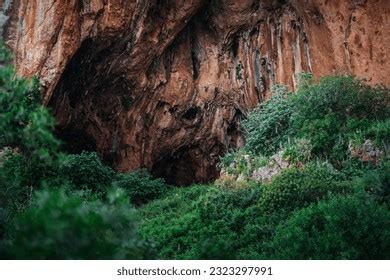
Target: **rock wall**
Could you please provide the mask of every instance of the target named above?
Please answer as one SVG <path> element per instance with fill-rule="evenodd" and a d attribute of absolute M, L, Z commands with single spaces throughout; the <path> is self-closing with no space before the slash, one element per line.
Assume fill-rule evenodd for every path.
<path fill-rule="evenodd" d="M 240 123 L 250 109 L 269 97 L 272 84 L 285 82 L 292 90 L 296 85 L 296 74 L 303 71 L 312 72 L 317 76 L 335 73 L 353 74 L 372 83 L 382 83 L 390 87 L 390 59 L 388 53 L 390 49 L 390 0 L 210 0 L 63 0 L 0 0 L 3 9 L 2 18 L 8 19 L 5 26 L 4 35 L 7 44 L 14 51 L 17 74 L 25 76 L 37 75 L 45 89 L 45 102 L 53 111 L 59 123 L 59 133 L 71 151 L 97 150 L 105 160 L 122 172 L 146 166 L 156 175 L 165 177 L 170 183 L 185 184 L 208 181 L 218 176 L 217 164 L 219 156 L 231 148 L 242 146 L 244 142 Z"/>

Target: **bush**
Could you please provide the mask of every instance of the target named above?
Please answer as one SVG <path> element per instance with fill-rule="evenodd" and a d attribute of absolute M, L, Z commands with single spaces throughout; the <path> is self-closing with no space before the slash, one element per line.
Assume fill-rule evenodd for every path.
<path fill-rule="evenodd" d="M 258 201 L 261 196 L 261 186 L 255 186 L 239 189 L 231 189 L 217 188 L 209 191 L 204 197 L 200 203 L 202 207 L 199 207 L 200 217 L 205 224 L 220 223 L 225 225 L 235 231 L 240 231 L 242 228 L 242 224 L 249 217 L 245 217 L 245 209 L 257 204 Z"/>
<path fill-rule="evenodd" d="M 378 169 L 367 171 L 362 177 L 357 179 L 357 186 L 366 191 L 373 196 L 375 200 L 377 200 L 380 204 L 385 203 L 390 209 L 390 162 L 386 160 Z"/>
<path fill-rule="evenodd" d="M 243 149 L 228 153 L 220 159 L 219 167 L 223 170 L 224 175 L 233 175 L 232 178 L 234 178 L 240 175 L 243 175 L 249 179 L 254 171 L 262 167 L 266 166 L 269 161 L 268 157 L 262 156 L 258 156 L 254 154 L 248 152 Z"/>
<path fill-rule="evenodd" d="M 54 120 L 52 116 L 48 113 L 47 109 L 41 106 L 41 94 L 39 84 L 37 80 L 27 80 L 18 78 L 14 78 L 14 72 L 12 67 L 8 66 L 4 68 L 0 68 L 0 132 L 0 147 L 18 147 L 23 151 L 29 154 L 37 150 L 46 148 L 45 153 L 54 152 L 58 151 L 59 143 L 57 139 L 53 136 Z"/>
<path fill-rule="evenodd" d="M 204 194 L 214 188 L 211 186 L 196 186 L 185 188 L 176 188 L 171 191 L 163 198 L 152 202 L 143 206 L 140 210 L 143 217 L 140 227 L 140 233 L 142 238 L 150 240 L 155 244 L 156 249 L 159 253 L 159 258 L 166 259 L 196 259 L 193 252 L 201 240 L 202 231 L 207 228 L 199 222 L 198 201 L 201 201 Z"/>
<path fill-rule="evenodd" d="M 276 226 L 287 217 L 287 213 L 282 209 L 276 213 L 267 214 L 258 206 L 258 202 L 262 194 L 262 187 L 258 185 L 254 185 L 250 187 L 239 189 L 214 189 L 206 194 L 202 200 L 198 202 L 199 220 L 200 225 L 204 228 L 202 236 L 197 239 L 198 242 L 193 250 L 192 259 L 259 259 L 263 258 L 262 252 L 264 244 L 272 237 Z"/>
<path fill-rule="evenodd" d="M 118 175 L 114 185 L 127 191 L 128 196 L 130 197 L 130 201 L 135 205 L 139 206 L 152 200 L 159 198 L 170 189 L 170 186 L 165 183 L 163 179 L 158 179 L 154 178 L 145 170 L 140 170 L 129 173 Z"/>
<path fill-rule="evenodd" d="M 12 58 L 10 51 L 8 50 L 4 44 L 4 43 L 0 38 L 0 64 L 3 63 L 9 63 Z"/>
<path fill-rule="evenodd" d="M 13 181 L 19 181 L 27 187 L 35 187 L 39 186 L 41 180 L 51 176 L 56 169 L 60 155 L 59 151 L 60 143 L 55 137 L 53 133 L 54 129 L 54 118 L 49 114 L 48 110 L 41 105 L 41 98 L 40 85 L 36 79 L 27 80 L 15 77 L 14 68 L 8 64 L 10 58 L 9 54 L 0 42 L 0 61 L 7 63 L 7 66 L 0 66 L 0 149 L 8 148 L 15 151 L 21 156 L 16 167 L 20 171 L 23 165 L 24 172 L 14 171 L 19 175 L 23 174 L 24 178 L 18 178 L 12 177 L 8 178 L 6 184 L 11 185 L 15 185 Z M 7 166 L 9 174 L 12 163 Z"/>
<path fill-rule="evenodd" d="M 282 157 L 292 163 L 299 164 L 304 164 L 311 160 L 313 147 L 311 144 L 310 140 L 304 139 L 294 139 L 293 143 L 289 143 L 285 145 L 285 150 Z"/>
<path fill-rule="evenodd" d="M 90 189 L 96 192 L 104 193 L 111 185 L 111 183 L 114 178 L 115 174 L 113 170 L 109 167 L 103 164 L 97 154 L 93 152 L 83 152 L 78 155 L 67 155 L 59 169 L 59 176 L 64 179 L 69 181 L 78 188 L 83 189 Z"/>
<path fill-rule="evenodd" d="M 335 197 L 328 201 L 322 201 L 307 208 L 298 211 L 288 220 L 277 228 L 274 239 L 270 244 L 271 252 L 271 258 L 284 259 L 388 259 L 390 256 L 390 213 L 386 208 L 381 206 L 372 200 L 365 197 L 351 196 L 345 197 Z"/>
<path fill-rule="evenodd" d="M 348 145 L 350 140 L 354 140 L 358 132 L 362 140 L 369 139 L 373 140 L 379 145 L 383 145 L 387 140 L 389 134 L 388 119 L 390 115 L 389 98 L 389 90 L 381 86 L 371 87 L 352 77 L 346 76 L 330 76 L 321 79 L 319 83 L 315 83 L 309 76 L 301 80 L 298 90 L 295 94 L 287 94 L 286 90 L 277 90 L 278 94 L 274 95 L 269 101 L 261 105 L 250 114 L 244 124 L 247 140 L 245 148 L 248 152 L 269 156 L 296 139 L 305 139 L 310 142 L 312 155 L 325 159 L 326 158 L 336 161 L 341 161 L 348 158 Z"/>
<path fill-rule="evenodd" d="M 349 76 L 328 76 L 322 78 L 318 84 L 312 81 L 307 83 L 305 87 L 299 87 L 297 94 L 293 96 L 295 102 L 298 110 L 294 113 L 294 117 L 297 117 L 296 122 L 299 123 L 304 120 L 311 119 L 319 119 L 330 113 L 334 113 L 338 118 L 344 121 L 349 118 L 353 118 L 375 120 L 387 118 L 390 111 L 388 107 L 389 103 L 388 89 L 381 86 L 372 87 L 353 77 Z"/>
<path fill-rule="evenodd" d="M 144 243 L 139 240 L 137 236 L 136 218 L 134 209 L 128 204 L 127 199 L 120 190 L 112 190 L 108 195 L 107 201 L 95 200 L 85 201 L 80 195 L 68 194 L 62 189 L 55 190 L 44 190 L 36 192 L 33 205 L 21 214 L 17 215 L 9 232 L 10 240 L 7 247 L 7 251 L 10 258 L 23 259 L 139 259 L 151 257 Z"/>
<path fill-rule="evenodd" d="M 40 186 L 41 182 L 56 174 L 61 155 L 59 151 L 60 143 L 54 136 L 54 120 L 46 108 L 41 105 L 41 96 L 39 82 L 34 79 L 28 80 L 15 77 L 14 69 L 9 63 L 11 59 L 9 52 L 5 49 L 4 45 L 0 43 L 0 154 L 2 154 L 0 158 L 0 240 L 4 235 L 5 229 L 15 214 L 29 204 L 34 189 Z"/>
<path fill-rule="evenodd" d="M 322 78 L 318 84 L 307 82 L 305 87 L 300 87 L 296 94 L 292 96 L 292 101 L 295 105 L 294 113 L 291 117 L 290 122 L 292 131 L 294 131 L 294 136 L 309 139 L 313 147 L 313 154 L 319 157 L 331 159 L 335 161 L 342 161 L 348 157 L 348 145 L 350 136 L 360 131 L 364 138 L 371 138 L 383 137 L 369 132 L 367 128 L 373 126 L 390 117 L 389 104 L 389 90 L 381 86 L 375 87 L 371 87 L 352 77 L 348 76 L 331 76 Z"/>
<path fill-rule="evenodd" d="M 390 142 L 390 118 L 386 119 L 386 120 L 373 123 L 367 130 L 367 133 L 366 138 L 373 139 L 375 139 L 375 144 L 379 147 L 380 147 L 388 154 L 389 154 Z"/>
<path fill-rule="evenodd" d="M 29 180 L 29 176 L 25 166 L 25 159 L 19 155 L 9 155 L 6 160 L 0 168 L 0 240 L 4 235 L 6 227 L 16 213 L 29 204 L 33 190 L 32 186 L 27 184 Z"/>
<path fill-rule="evenodd" d="M 243 123 L 246 135 L 246 149 L 257 154 L 266 155 L 270 155 L 276 152 L 284 142 L 288 140 L 287 134 L 288 136 L 290 118 L 294 110 L 294 106 L 286 91 L 282 94 L 280 93 L 271 97 L 271 99 L 263 104 L 258 108 L 251 112 L 248 117 Z"/>
<path fill-rule="evenodd" d="M 237 190 L 227 189 L 222 189 L 212 186 L 194 186 L 183 189 L 175 189 L 162 198 L 142 207 L 143 219 L 141 226 L 141 235 L 145 238 L 152 239 L 161 259 L 234 259 L 251 254 L 252 256 L 256 255 L 255 251 L 264 239 L 269 238 L 270 228 L 274 228 L 269 220 L 262 217 L 256 206 L 260 191 L 258 187 Z M 247 228 L 257 222 L 264 223 L 263 230 L 256 235 Z M 271 220 L 276 224 L 280 221 L 276 218 Z"/>
<path fill-rule="evenodd" d="M 141 235 L 145 238 L 151 238 L 160 254 L 159 258 L 168 259 L 244 259 L 249 258 L 254 259 L 262 257 L 262 245 L 272 237 L 275 226 L 286 217 L 286 213 L 282 211 L 268 215 L 264 215 L 257 206 L 261 190 L 260 186 L 254 186 L 237 190 L 231 189 L 223 189 L 212 186 L 195 186 L 183 189 L 175 189 L 162 198 L 142 207 L 143 221 L 141 225 Z"/>
<path fill-rule="evenodd" d="M 291 168 L 284 171 L 271 182 L 267 184 L 263 185 L 263 193 L 259 200 L 259 204 L 262 210 L 269 213 L 283 209 L 289 211 L 307 206 L 312 203 L 316 202 L 328 196 L 343 193 L 347 193 L 351 191 L 350 187 L 345 181 L 343 174 L 335 170 L 331 165 L 324 163 L 310 163 L 302 169 L 295 168 Z"/>

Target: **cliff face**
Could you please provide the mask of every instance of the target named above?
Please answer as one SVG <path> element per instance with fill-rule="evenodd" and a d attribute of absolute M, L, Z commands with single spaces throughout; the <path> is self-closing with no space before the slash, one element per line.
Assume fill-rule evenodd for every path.
<path fill-rule="evenodd" d="M 351 73 L 372 83 L 383 83 L 390 87 L 390 56 L 390 1 L 386 0 L 223 0 L 172 0 L 168 1 L 148 0 L 17 0 L 9 1 L 0 0 L 3 11 L 0 21 L 7 19 L 4 30 L 5 40 L 13 51 L 18 74 L 25 76 L 37 75 L 45 88 L 45 103 L 51 107 L 59 123 L 59 133 L 71 150 L 96 150 L 119 170 L 129 170 L 144 167 L 174 183 L 185 184 L 195 181 L 207 181 L 219 175 L 216 165 L 221 154 L 243 144 L 240 122 L 247 112 L 269 96 L 271 86 L 276 83 L 286 83 L 293 89 L 296 85 L 295 74 L 305 71 L 319 76 L 335 73 Z"/>

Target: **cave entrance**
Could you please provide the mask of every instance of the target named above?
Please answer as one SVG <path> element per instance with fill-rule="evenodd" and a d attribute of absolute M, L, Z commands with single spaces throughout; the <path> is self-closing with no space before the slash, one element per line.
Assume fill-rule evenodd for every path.
<path fill-rule="evenodd" d="M 130 110 L 136 101 L 145 105 L 147 101 L 131 99 L 132 90 L 137 88 L 136 82 L 117 77 L 118 73 L 112 73 L 106 69 L 108 59 L 114 57 L 116 53 L 108 53 L 112 48 L 105 47 L 102 42 L 86 40 L 68 64 L 54 92 L 49 105 L 58 121 L 58 135 L 64 141 L 66 150 L 71 153 L 79 153 L 85 150 L 98 152 L 104 162 L 121 171 L 130 171 L 130 168 L 139 167 L 147 168 L 156 177 L 164 178 L 168 184 L 186 186 L 195 183 L 207 183 L 217 178 L 219 174 L 217 165 L 219 157 L 225 150 L 223 145 L 216 144 L 214 140 L 206 140 L 196 143 L 187 136 L 180 140 L 180 148 L 168 146 L 162 149 L 157 142 L 156 147 L 149 147 L 146 152 L 148 160 L 146 164 L 143 156 L 138 154 L 138 147 L 148 139 L 135 137 L 134 150 L 127 151 L 127 146 L 121 144 L 121 139 L 112 140 L 115 134 L 116 136 L 118 127 L 125 130 L 123 133 L 140 133 L 137 126 L 121 124 L 127 123 L 121 117 L 129 118 L 128 124 L 136 120 L 131 119 L 136 114 L 143 114 L 139 109 Z M 169 113 L 177 119 L 177 123 L 190 131 L 197 131 L 205 121 L 203 117 L 206 113 L 198 106 L 186 104 L 169 108 Z M 148 114 L 144 113 L 142 124 L 147 131 L 152 125 L 155 118 L 152 113 Z M 123 100 L 122 96 L 130 96 L 128 100 Z M 152 160 L 149 160 L 149 154 L 153 154 Z M 149 136 L 148 132 L 141 137 Z M 165 110 L 164 106 L 157 110 Z M 232 126 L 231 131 L 236 129 Z M 156 116 L 160 113 L 156 111 Z"/>
<path fill-rule="evenodd" d="M 217 169 L 216 164 L 212 164 L 197 153 L 196 150 L 188 147 L 185 147 L 172 154 L 166 154 L 154 162 L 151 169 L 152 176 L 164 178 L 167 183 L 172 185 L 187 186 L 196 183 L 205 183 L 218 178 L 219 172 Z"/>
<path fill-rule="evenodd" d="M 196 176 L 196 164 L 191 158 L 188 152 L 183 152 L 185 153 L 178 157 L 177 156 L 169 155 L 164 156 L 153 164 L 151 171 L 152 175 L 160 178 L 164 178 L 167 183 L 173 185 L 181 185 L 185 186 L 196 182 L 195 178 Z"/>
<path fill-rule="evenodd" d="M 66 152 L 73 154 L 78 154 L 84 151 L 92 152 L 97 150 L 96 143 L 95 139 L 90 135 L 86 133 L 85 129 L 80 128 L 74 127 L 57 128 L 56 132 L 56 136 L 63 141 L 63 147 Z M 77 139 L 77 141 L 74 140 Z"/>

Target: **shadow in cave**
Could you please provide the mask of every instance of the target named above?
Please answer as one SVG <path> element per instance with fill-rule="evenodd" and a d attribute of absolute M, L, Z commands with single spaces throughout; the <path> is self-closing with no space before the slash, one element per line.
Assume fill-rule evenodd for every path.
<path fill-rule="evenodd" d="M 180 158 L 176 158 L 168 154 L 158 161 L 153 164 L 151 172 L 154 177 L 164 178 L 167 183 L 173 185 L 182 185 L 184 186 L 189 185 L 195 182 L 195 168 L 194 163 L 192 163 L 189 155 Z"/>
<path fill-rule="evenodd" d="M 120 88 L 113 86 L 111 77 L 106 75 L 106 67 L 104 62 L 111 54 L 110 41 L 94 41 L 91 39 L 86 39 L 68 63 L 57 85 L 54 90 L 48 105 L 57 121 L 56 132 L 56 136 L 62 140 L 64 150 L 69 153 L 74 154 L 79 154 L 84 151 L 91 152 L 96 152 L 100 155 L 103 162 L 115 168 L 116 154 L 110 151 L 110 146 L 103 146 L 98 147 L 99 137 L 104 137 L 101 134 L 102 128 L 97 126 L 102 125 L 107 131 L 112 132 L 109 127 L 116 127 L 115 122 L 115 115 L 111 113 L 117 110 L 121 103 L 120 94 L 129 86 L 120 80 L 116 80 Z M 105 67 L 96 67 L 104 64 Z M 98 124 L 94 120 L 99 119 Z"/>
<path fill-rule="evenodd" d="M 89 135 L 82 130 L 74 127 L 68 127 L 66 128 L 57 129 L 56 136 L 63 141 L 63 147 L 66 152 L 73 154 L 78 154 L 84 151 L 92 152 L 97 150 L 96 141 Z"/>
<path fill-rule="evenodd" d="M 155 161 L 151 169 L 152 176 L 164 178 L 167 183 L 172 185 L 187 186 L 196 183 L 205 183 L 217 178 L 219 173 L 216 167 L 209 166 L 211 167 L 206 168 L 199 163 L 203 161 L 196 157 L 194 151 L 187 147 L 185 147 L 173 154 L 167 154 Z"/>
<path fill-rule="evenodd" d="M 112 112 L 117 112 L 120 105 L 116 106 L 116 102 L 122 98 L 114 98 L 132 87 L 119 79 L 112 80 L 107 74 L 105 67 L 99 68 L 95 65 L 101 65 L 111 54 L 107 54 L 105 48 L 97 49 L 96 43 L 90 40 L 86 40 L 68 64 L 54 92 L 49 104 L 53 110 L 59 123 L 57 134 L 64 143 L 65 150 L 70 153 L 78 154 L 84 151 L 97 151 L 101 157 L 103 162 L 116 169 L 118 162 L 133 159 L 120 157 L 120 151 L 110 152 L 112 147 L 108 141 L 99 141 L 101 136 L 100 129 L 96 129 L 96 124 L 87 116 L 91 115 L 99 120 L 98 125 L 104 126 L 106 139 L 113 133 L 112 129 L 116 126 L 117 120 Z M 186 186 L 195 183 L 207 183 L 219 177 L 219 171 L 216 166 L 217 160 L 209 154 L 222 154 L 224 148 L 218 148 L 218 150 L 207 154 L 192 145 L 179 149 L 165 150 L 162 155 L 161 149 L 150 165 L 144 166 L 140 160 L 141 167 L 147 168 L 154 177 L 164 178 L 168 184 Z M 187 126 L 193 126 L 202 115 L 201 108 L 194 106 L 178 115 Z M 124 88 L 114 87 L 117 83 Z"/>

